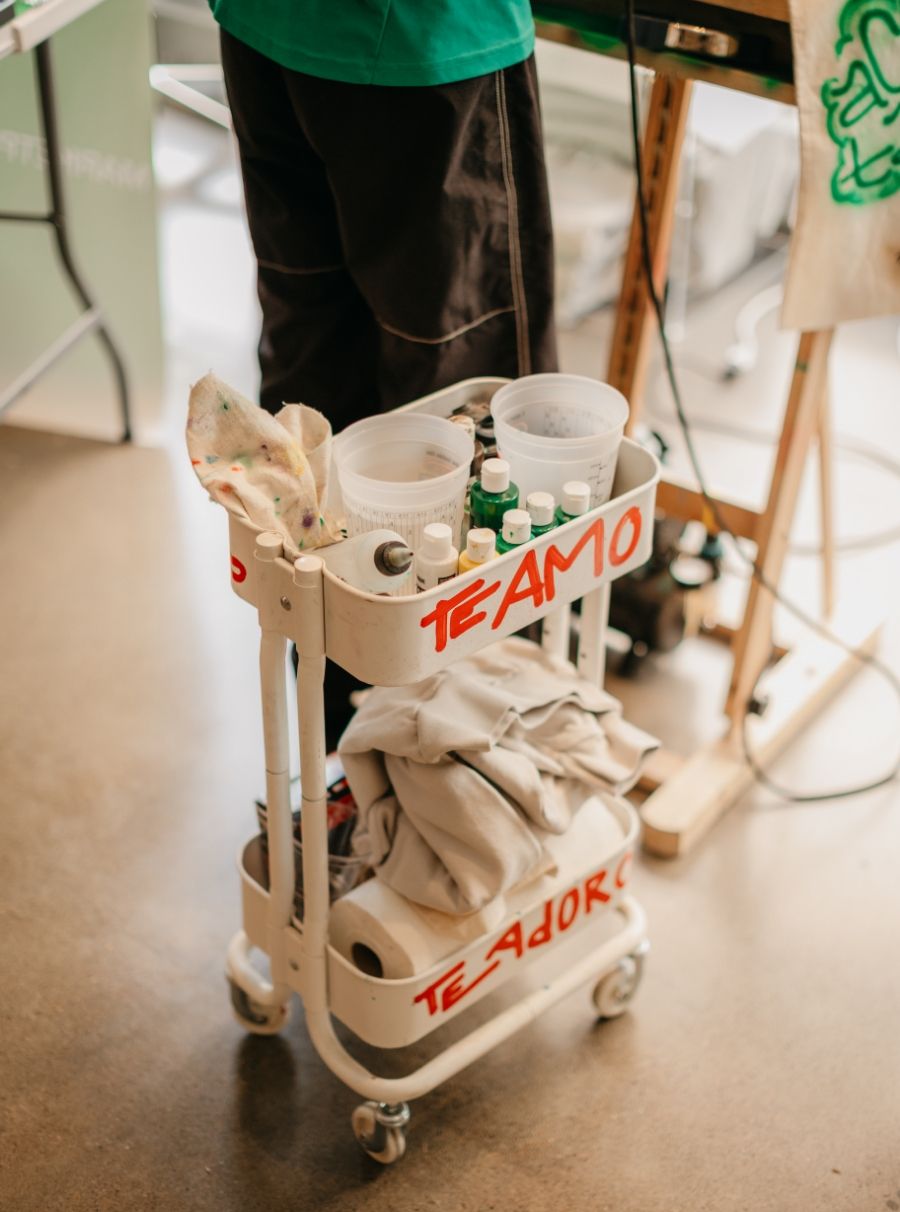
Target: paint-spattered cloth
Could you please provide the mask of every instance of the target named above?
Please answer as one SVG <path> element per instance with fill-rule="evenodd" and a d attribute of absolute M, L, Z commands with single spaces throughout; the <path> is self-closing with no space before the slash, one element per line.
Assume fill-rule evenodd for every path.
<path fill-rule="evenodd" d="M 900 0 L 790 0 L 795 79 L 801 134 L 801 184 L 782 318 L 784 326 L 814 331 L 859 318 L 900 313 Z"/>
<path fill-rule="evenodd" d="M 541 835 L 565 833 L 589 787 L 620 792 L 634 785 L 645 756 L 659 745 L 655 739 L 623 720 L 619 703 L 606 692 L 580 678 L 573 666 L 523 639 L 511 637 L 412 686 L 371 690 L 340 741 L 339 751 L 360 816 L 353 847 L 395 891 L 422 905 L 457 915 L 471 912 L 540 871 L 545 861 Z"/>
<path fill-rule="evenodd" d="M 188 449 L 195 472 L 212 499 L 265 530 L 280 534 L 297 550 L 310 549 L 332 541 L 337 535 L 322 506 L 326 497 L 331 443 L 331 425 L 320 412 L 300 404 L 287 404 L 274 416 L 254 404 L 210 373 L 195 385 L 190 394 L 186 433 Z"/>

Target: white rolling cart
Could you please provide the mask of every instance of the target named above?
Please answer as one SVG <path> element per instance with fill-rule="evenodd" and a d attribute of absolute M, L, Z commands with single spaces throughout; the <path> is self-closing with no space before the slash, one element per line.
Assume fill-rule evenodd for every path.
<path fill-rule="evenodd" d="M 636 813 L 622 799 L 606 799 L 621 828 L 621 843 L 613 853 L 585 856 L 585 867 L 548 897 L 525 888 L 509 896 L 500 924 L 416 976 L 392 981 L 362 971 L 330 945 L 323 684 L 326 654 L 363 681 L 377 685 L 411 684 L 540 618 L 553 618 L 544 642 L 558 649 L 570 602 L 583 599 L 577 665 L 583 676 L 602 683 L 609 582 L 643 563 L 650 555 L 658 465 L 652 455 L 626 438 L 621 450 L 611 501 L 526 545 L 432 590 L 410 597 L 381 597 L 358 591 L 334 576 L 315 554 L 286 558 L 282 539 L 229 514 L 233 589 L 258 609 L 268 815 L 268 871 L 259 836 L 252 839 L 238 855 L 243 897 L 243 927 L 229 943 L 226 966 L 236 1017 L 251 1033 L 275 1033 L 286 1023 L 293 993 L 302 997 L 311 1041 L 329 1068 L 365 1101 L 352 1115 L 353 1130 L 364 1150 L 385 1164 L 403 1155 L 410 1100 L 431 1091 L 573 990 L 593 981 L 595 1006 L 603 1018 L 621 1014 L 638 985 L 647 944 L 644 911 L 625 890 L 638 829 Z M 420 1039 L 555 950 L 564 941 L 570 960 L 561 974 L 552 975 L 407 1076 L 382 1079 L 349 1055 L 333 1030 L 332 1015 L 376 1048 L 399 1048 Z M 295 868 L 290 792 L 290 735 L 287 704 L 286 644 L 294 641 L 299 655 L 297 686 L 303 834 L 303 921 L 294 916 Z M 503 379 L 468 380 L 408 406 L 445 416 L 467 400 L 489 398 Z M 249 960 L 253 948 L 269 957 L 267 979 Z"/>

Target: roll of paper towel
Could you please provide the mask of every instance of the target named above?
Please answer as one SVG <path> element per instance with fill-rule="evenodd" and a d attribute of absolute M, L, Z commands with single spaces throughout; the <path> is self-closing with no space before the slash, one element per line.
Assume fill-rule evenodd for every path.
<path fill-rule="evenodd" d="M 498 928 L 505 919 L 551 897 L 578 878 L 587 866 L 600 862 L 621 847 L 625 835 L 622 824 L 599 795 L 591 795 L 579 809 L 568 831 L 562 835 L 541 834 L 547 858 L 542 874 L 495 900 L 473 915 L 455 916 L 417 905 L 398 894 L 375 876 L 332 904 L 329 922 L 329 943 L 346 959 L 370 975 L 397 980 L 420 974 L 481 936 Z"/>

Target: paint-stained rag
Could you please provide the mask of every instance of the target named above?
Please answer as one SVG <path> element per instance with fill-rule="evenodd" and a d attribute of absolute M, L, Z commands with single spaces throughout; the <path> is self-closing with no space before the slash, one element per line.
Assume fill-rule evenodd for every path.
<path fill-rule="evenodd" d="M 210 497 L 241 517 L 247 518 L 262 530 L 278 533 L 299 553 L 331 542 L 340 535 L 325 511 L 331 444 L 331 425 L 321 413 L 302 404 L 287 404 L 274 416 L 255 405 L 210 372 L 191 389 L 186 430 L 187 445 L 194 470 Z"/>

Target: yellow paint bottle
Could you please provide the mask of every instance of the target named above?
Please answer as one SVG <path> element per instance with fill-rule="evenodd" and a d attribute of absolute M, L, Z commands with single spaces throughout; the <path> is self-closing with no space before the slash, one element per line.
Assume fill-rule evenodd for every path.
<path fill-rule="evenodd" d="M 459 573 L 468 572 L 497 557 L 498 553 L 496 549 L 496 534 L 492 529 L 486 527 L 469 529 L 466 539 L 466 548 L 460 555 L 458 565 Z"/>

